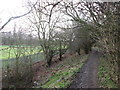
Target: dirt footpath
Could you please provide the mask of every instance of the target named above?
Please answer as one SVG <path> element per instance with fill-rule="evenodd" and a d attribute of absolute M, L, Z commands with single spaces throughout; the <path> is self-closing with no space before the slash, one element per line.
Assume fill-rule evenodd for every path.
<path fill-rule="evenodd" d="M 86 63 L 78 73 L 70 86 L 70 88 L 98 88 L 97 79 L 97 74 L 98 60 L 98 56 L 99 58 L 98 52 L 94 51 L 92 51 L 89 57 L 87 62 Z"/>

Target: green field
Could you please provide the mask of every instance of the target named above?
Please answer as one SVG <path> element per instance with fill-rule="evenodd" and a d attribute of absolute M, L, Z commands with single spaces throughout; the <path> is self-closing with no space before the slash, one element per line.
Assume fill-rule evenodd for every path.
<path fill-rule="evenodd" d="M 33 62 L 40 61 L 38 60 L 43 60 L 44 58 L 44 56 L 42 52 L 43 52 L 40 46 L 17 46 L 13 45 L 15 46 L 11 46 L 3 45 L 5 46 L 0 46 L 0 67 L 6 67 L 8 65 L 14 65 L 14 63 L 16 60 L 17 55 L 19 55 L 20 60 L 22 61 L 26 61 L 26 56 L 30 55 L 32 59 Z M 57 50 L 60 48 L 56 47 L 53 49 Z M 66 48 L 68 47 L 61 47 L 65 49 Z"/>
<path fill-rule="evenodd" d="M 15 46 L 11 46 L 3 45 L 5 46 L 1 45 L 0 48 L 0 60 L 8 59 L 15 58 L 17 57 L 15 56 L 19 54 L 21 58 L 21 56 L 23 56 L 30 55 L 38 53 L 43 52 L 40 46 L 17 46 L 13 45 Z M 60 49 L 58 47 L 54 47 L 55 51 L 56 50 Z M 62 46 L 63 49 L 67 48 L 67 46 L 65 47 Z"/>
<path fill-rule="evenodd" d="M 6 45 L 2 46 L 4 45 L 0 45 L 0 50 L 6 48 L 10 47 Z"/>
<path fill-rule="evenodd" d="M 0 46 L 0 52 L 1 56 L 0 54 L 0 60 L 7 59 L 14 58 L 17 56 L 15 55 L 20 55 L 20 58 L 22 56 L 34 54 L 39 52 L 43 52 L 42 51 L 40 47 L 32 47 L 26 46 L 28 47 L 19 46 L 21 47 L 16 46 L 12 47 L 8 46 Z"/>
<path fill-rule="evenodd" d="M 19 55 L 21 61 L 25 61 L 27 59 L 23 56 L 26 56 L 31 55 L 32 61 L 35 62 L 39 60 L 42 60 L 43 58 L 43 54 L 38 54 L 37 56 L 37 53 L 41 53 L 42 52 L 41 47 L 37 46 L 38 47 L 35 47 L 31 46 L 33 47 L 27 46 L 11 46 L 3 45 L 5 46 L 0 46 L 0 67 L 4 67 L 9 66 L 7 65 L 13 66 L 16 60 L 15 57 L 16 59 L 16 55 Z"/>

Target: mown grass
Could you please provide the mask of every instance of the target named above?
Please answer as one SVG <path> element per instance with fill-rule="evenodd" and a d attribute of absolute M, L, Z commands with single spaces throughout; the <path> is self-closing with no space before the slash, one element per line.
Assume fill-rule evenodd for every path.
<path fill-rule="evenodd" d="M 98 74 L 98 80 L 100 87 L 105 88 L 117 88 L 117 86 L 112 80 L 110 74 L 111 69 L 108 64 L 105 58 L 103 57 L 101 57 L 99 61 Z"/>
<path fill-rule="evenodd" d="M 56 68 L 57 72 L 56 72 L 48 79 L 49 80 L 40 87 L 44 88 L 66 88 L 71 84 L 73 77 L 74 76 L 76 72 L 78 72 L 83 65 L 87 59 L 88 55 L 82 55 L 84 56 L 80 55 L 82 56 L 73 56 L 66 59 L 64 61 L 62 64 L 58 64 L 55 68 Z"/>
<path fill-rule="evenodd" d="M 0 45 L 0 50 L 6 48 L 10 47 L 7 45 Z"/>
<path fill-rule="evenodd" d="M 35 48 L 27 47 L 17 47 L 15 48 L 7 46 L 0 46 L 0 49 L 4 49 L 0 51 L 1 54 L 0 57 L 1 60 L 6 59 L 15 58 L 16 56 L 16 54 L 20 53 L 20 56 L 28 55 L 38 53 L 36 52 L 40 52 L 40 49 L 42 53 L 42 51 L 40 47 L 33 47 Z M 5 49 L 6 48 L 8 49 Z"/>
<path fill-rule="evenodd" d="M 41 46 L 32 46 L 18 45 L 19 46 L 15 45 L 10 46 L 6 45 L 1 45 L 0 48 L 0 68 L 3 67 L 5 67 L 9 65 L 12 65 L 12 62 L 14 64 L 16 56 L 16 54 L 19 55 L 17 54 L 21 55 L 18 57 L 22 58 L 23 56 L 32 55 L 32 61 L 37 61 L 43 59 L 43 57 L 44 57 L 42 53 L 40 56 L 40 53 L 38 57 L 37 58 L 35 54 L 43 52 Z M 59 47 L 54 47 L 57 48 Z M 39 60 L 38 58 L 39 56 Z"/>
<path fill-rule="evenodd" d="M 33 47 L 35 46 L 27 46 L 17 45 L 19 46 L 14 45 L 10 46 L 6 45 L 0 45 L 0 52 L 1 56 L 0 54 L 0 60 L 14 58 L 16 57 L 16 54 L 20 52 L 21 56 L 29 55 L 38 53 L 43 52 L 42 48 L 39 46 Z M 59 48 L 57 46 L 53 49 L 58 50 Z M 68 48 L 66 47 L 68 46 L 64 47 L 62 46 L 62 49 Z"/>
<path fill-rule="evenodd" d="M 8 65 L 9 67 L 13 66 L 11 67 L 15 66 L 16 59 L 15 58 L 11 58 L 13 59 L 5 60 L 0 61 L 0 68 L 3 67 L 1 68 L 6 68 Z M 36 55 L 38 54 L 31 55 L 31 59 L 32 63 L 36 63 L 35 62 L 44 60 L 44 56 L 43 53 L 39 53 L 41 54 Z M 20 62 L 18 63 L 24 63 L 22 62 L 27 63 L 28 63 L 29 60 L 24 57 L 21 57 L 18 61 Z"/>
<path fill-rule="evenodd" d="M 11 46 L 3 45 L 5 46 L 0 46 L 0 68 L 5 68 L 6 66 L 10 66 L 14 65 L 16 58 L 15 60 L 16 56 L 16 55 L 20 55 L 19 58 L 20 56 L 20 60 L 23 56 L 32 55 L 32 60 L 33 59 L 32 61 L 37 61 L 43 59 L 43 54 L 40 55 L 40 53 L 38 57 L 41 58 L 37 60 L 36 54 L 35 57 L 33 55 L 38 53 L 42 52 L 41 47 L 39 46 L 35 47 L 27 46 L 17 46 L 13 45 L 15 46 Z"/>

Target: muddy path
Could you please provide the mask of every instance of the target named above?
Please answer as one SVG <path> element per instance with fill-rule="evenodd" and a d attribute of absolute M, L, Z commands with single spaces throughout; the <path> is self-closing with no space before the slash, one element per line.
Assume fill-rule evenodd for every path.
<path fill-rule="evenodd" d="M 69 88 L 98 88 L 99 87 L 97 83 L 97 75 L 98 61 L 99 53 L 95 51 L 92 51 L 90 54 L 90 55 L 86 63 L 82 68 L 80 71 L 81 72 L 78 72 L 76 76 L 75 77 L 75 78 Z"/>

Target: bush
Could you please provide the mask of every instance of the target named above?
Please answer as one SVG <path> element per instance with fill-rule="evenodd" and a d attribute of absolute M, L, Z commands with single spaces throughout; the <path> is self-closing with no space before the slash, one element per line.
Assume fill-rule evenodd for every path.
<path fill-rule="evenodd" d="M 14 64 L 16 65 L 11 67 L 10 65 L 6 67 L 8 68 L 4 69 L 3 70 L 3 76 L 2 74 L 3 78 L 2 76 L 3 81 L 2 79 L 3 87 L 3 88 L 7 88 L 10 87 L 8 88 L 14 87 L 18 87 L 16 88 L 20 87 L 24 87 L 28 84 L 26 83 L 31 83 L 33 78 L 33 74 L 32 65 L 30 57 L 26 59 L 27 63 L 24 62 L 19 60 L 15 62 L 18 62 Z"/>

